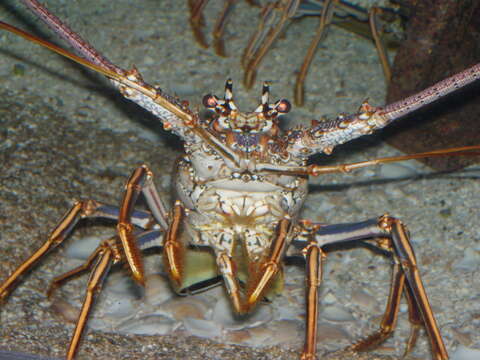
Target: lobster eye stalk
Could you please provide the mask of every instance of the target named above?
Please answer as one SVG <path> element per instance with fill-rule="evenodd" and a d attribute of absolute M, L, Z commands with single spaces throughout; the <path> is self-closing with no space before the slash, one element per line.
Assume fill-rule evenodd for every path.
<path fill-rule="evenodd" d="M 204 106 L 208 109 L 215 109 L 218 103 L 218 98 L 215 96 L 211 94 L 208 94 L 204 96 L 202 102 Z"/>
<path fill-rule="evenodd" d="M 280 99 L 282 100 L 277 101 L 275 105 L 274 104 L 274 108 L 280 115 L 288 113 L 291 109 L 291 104 L 288 100 L 284 99 Z"/>

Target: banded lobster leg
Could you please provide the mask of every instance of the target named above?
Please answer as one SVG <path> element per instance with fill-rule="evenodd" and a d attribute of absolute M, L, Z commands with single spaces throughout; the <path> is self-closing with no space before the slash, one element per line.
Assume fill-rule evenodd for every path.
<path fill-rule="evenodd" d="M 360 16 L 363 22 L 368 24 L 371 37 L 377 50 L 387 83 L 391 80 L 391 71 L 382 37 L 384 23 L 383 18 L 392 18 L 394 14 L 385 9 L 374 7 L 368 11 L 359 9 L 337 0 L 326 0 L 316 3 L 303 3 L 297 0 L 280 0 L 274 3 L 268 3 L 263 7 L 257 29 L 250 39 L 242 55 L 242 65 L 245 69 L 244 84 L 248 89 L 253 85 L 258 67 L 284 29 L 294 18 L 309 14 L 314 14 L 320 17 L 319 23 L 301 66 L 297 74 L 294 93 L 295 104 L 301 107 L 304 103 L 304 84 L 311 64 L 319 44 L 326 36 L 330 24 L 338 23 L 338 19 L 334 19 L 337 13 L 342 14 L 339 19 Z M 312 5 L 315 10 L 311 9 Z"/>
<path fill-rule="evenodd" d="M 445 360 L 449 358 L 430 305 L 419 273 L 415 256 L 409 238 L 407 229 L 399 219 L 384 215 L 379 218 L 356 223 L 328 225 L 313 225 L 308 222 L 302 222 L 305 239 L 295 239 L 293 244 L 303 246 L 302 252 L 307 258 L 307 328 L 304 351 L 301 359 L 315 359 L 316 345 L 316 326 L 318 313 L 317 304 L 318 289 L 321 279 L 321 266 L 322 248 L 326 245 L 360 241 L 361 242 L 374 241 L 376 247 L 392 255 L 393 259 L 393 272 L 390 292 L 385 311 L 379 330 L 349 347 L 352 351 L 363 351 L 376 347 L 388 338 L 395 330 L 400 305 L 401 295 L 405 293 L 409 309 L 409 319 L 412 325 L 412 331 L 408 340 L 405 355 L 415 346 L 420 324 L 425 326 L 428 335 L 435 360 Z"/>
<path fill-rule="evenodd" d="M 104 280 L 108 274 L 111 267 L 113 265 L 125 262 L 125 257 L 123 252 L 122 245 L 117 236 L 103 241 L 83 264 L 53 279 L 47 292 L 48 297 L 51 297 L 55 289 L 75 277 L 86 271 L 90 270 L 90 275 L 87 284 L 87 288 L 80 312 L 77 319 L 76 324 L 67 352 L 66 358 L 70 360 L 74 358 L 79 345 L 80 340 L 86 325 L 93 303 L 100 293 Z M 141 233 L 136 237 L 137 245 L 141 249 L 145 249 L 159 245 L 163 236 L 163 232 L 158 230 L 148 230 Z"/>
<path fill-rule="evenodd" d="M 137 283 L 144 285 L 144 271 L 139 249 L 136 243 L 132 218 L 134 207 L 140 193 L 143 193 L 147 202 L 148 206 L 159 225 L 164 231 L 168 231 L 168 218 L 166 208 L 157 191 L 153 182 L 153 174 L 145 164 L 134 170 L 126 185 L 124 195 L 120 207 L 118 219 L 117 230 L 132 276 Z"/>
<path fill-rule="evenodd" d="M 67 359 L 73 359 L 94 300 L 101 288 L 102 283 L 112 265 L 120 263 L 128 263 L 136 281 L 143 285 L 144 274 L 139 250 L 154 246 L 159 246 L 159 240 L 168 228 L 166 209 L 154 186 L 151 173 L 145 165 L 134 171 L 127 183 L 125 194 L 120 208 L 102 204 L 93 200 L 80 201 L 75 203 L 54 229 L 44 244 L 36 251 L 0 285 L 0 300 L 6 298 L 19 278 L 32 268 L 35 263 L 39 260 L 49 251 L 61 244 L 70 234 L 78 221 L 84 218 L 105 218 L 118 221 L 117 229 L 119 235 L 102 242 L 84 264 L 54 279 L 48 291 L 49 295 L 60 285 L 69 279 L 81 273 L 90 269 L 91 272 L 84 301 L 67 354 Z M 151 211 L 134 211 L 133 207 L 141 190 L 144 194 Z M 138 234 L 134 233 L 134 227 L 147 230 Z"/>
<path fill-rule="evenodd" d="M 205 21 L 203 13 L 205 8 L 208 3 L 208 0 L 188 0 L 188 2 L 190 13 L 190 24 L 196 41 L 204 48 L 209 48 L 208 42 L 207 42 L 202 28 L 205 26 Z M 225 27 L 229 16 L 238 0 L 224 0 L 224 6 L 221 12 L 218 16 L 212 32 L 213 38 L 213 43 L 216 54 L 219 56 L 225 57 L 226 55 L 223 37 L 225 31 Z M 261 6 L 254 0 L 246 0 L 247 3 L 253 6 Z"/>
<path fill-rule="evenodd" d="M 67 213 L 63 217 L 51 233 L 43 245 L 39 248 L 12 273 L 0 286 L 0 300 L 6 298 L 13 289 L 18 279 L 25 274 L 44 256 L 50 251 L 62 243 L 70 234 L 78 221 L 85 218 L 103 218 L 116 220 L 118 216 L 118 208 L 108 205 L 103 204 L 94 200 L 85 200 L 83 201 L 77 201 Z M 153 218 L 148 212 L 138 211 L 132 212 L 132 223 L 136 226 L 147 229 L 153 225 Z"/>
<path fill-rule="evenodd" d="M 47 292 L 50 297 L 54 290 L 69 279 L 91 269 L 91 271 L 84 300 L 67 353 L 67 359 L 73 359 L 88 318 L 89 313 L 96 296 L 100 292 L 103 281 L 112 265 L 125 261 L 123 249 L 117 237 L 103 241 L 89 257 L 84 264 L 54 279 Z M 0 300 L 5 299 L 13 289 L 18 279 L 26 273 L 42 258 L 51 250 L 61 244 L 71 233 L 78 221 L 85 218 L 103 218 L 116 220 L 120 212 L 118 208 L 109 205 L 105 205 L 93 200 L 77 201 L 60 221 L 42 246 L 37 250 L 12 273 L 0 286 Z M 140 249 L 156 246 L 162 236 L 162 231 L 157 229 L 144 231 L 136 240 Z M 149 212 L 141 211 L 134 211 L 131 215 L 131 223 L 139 228 L 148 229 L 154 226 L 154 218 Z"/>
<path fill-rule="evenodd" d="M 259 300 L 281 267 L 280 262 L 284 253 L 287 239 L 291 231 L 291 221 L 288 217 L 279 221 L 269 257 L 258 264 L 252 264 L 256 274 L 248 285 L 247 298 L 241 296 L 240 289 L 236 275 L 236 267 L 232 260 L 231 255 L 224 252 L 217 253 L 217 264 L 222 275 L 228 292 L 231 297 L 234 308 L 238 313 L 248 312 Z M 151 171 L 144 165 L 135 170 L 127 183 L 125 195 L 121 203 L 118 227 L 119 234 L 128 263 L 131 267 L 134 279 L 143 285 L 143 269 L 137 244 L 130 220 L 130 213 L 141 191 L 145 194 L 150 207 L 156 203 L 153 199 L 159 200 L 157 196 L 150 196 L 154 189 Z M 181 232 L 181 227 L 185 214 L 184 204 L 177 200 L 172 208 L 163 242 L 163 253 L 165 266 L 177 292 L 182 293 L 181 289 L 183 282 L 187 249 L 182 241 Z"/>
<path fill-rule="evenodd" d="M 141 192 L 147 201 L 148 206 L 154 216 L 159 217 L 158 222 L 165 235 L 162 243 L 165 266 L 176 291 L 181 293 L 185 290 L 182 282 L 184 278 L 184 259 L 187 254 L 186 249 L 180 235 L 181 225 L 185 212 L 183 204 L 177 200 L 172 208 L 169 216 L 164 205 L 157 192 L 153 180 L 153 174 L 145 164 L 134 170 L 126 185 L 126 190 L 120 206 L 117 229 L 127 261 L 135 281 L 143 286 L 144 284 L 144 275 L 143 264 L 138 245 L 138 240 L 135 235 L 132 218 L 133 209 Z M 203 290 L 208 286 L 201 286 Z M 218 280 L 213 282 L 218 285 Z"/>

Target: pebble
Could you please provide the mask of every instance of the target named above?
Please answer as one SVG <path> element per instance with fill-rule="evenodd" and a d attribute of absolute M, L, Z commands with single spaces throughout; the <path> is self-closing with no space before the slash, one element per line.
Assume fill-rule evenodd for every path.
<path fill-rule="evenodd" d="M 341 342 L 343 347 L 343 344 L 350 341 L 350 338 L 347 332 L 341 327 L 327 323 L 322 322 L 318 324 L 317 341 L 320 343 L 334 343 Z"/>
<path fill-rule="evenodd" d="M 416 170 L 407 162 L 403 162 L 399 163 L 394 163 L 384 164 L 380 167 L 379 172 L 379 177 L 386 179 L 399 179 L 412 177 L 417 174 Z"/>
<path fill-rule="evenodd" d="M 228 298 L 221 298 L 216 304 L 214 308 L 212 320 L 230 330 L 238 330 L 259 325 L 267 322 L 272 319 L 272 311 L 270 306 L 266 305 L 259 305 L 254 312 L 241 317 L 234 314 Z"/>
<path fill-rule="evenodd" d="M 124 318 L 134 313 L 134 308 L 133 304 L 131 300 L 127 298 L 115 298 L 117 299 L 108 298 L 105 305 L 106 307 L 105 315 L 112 317 L 120 318 Z"/>
<path fill-rule="evenodd" d="M 183 324 L 185 328 L 188 333 L 194 336 L 205 338 L 220 338 L 222 334 L 222 327 L 218 324 L 212 321 L 188 317 L 183 319 Z"/>
<path fill-rule="evenodd" d="M 480 349 L 476 349 L 465 347 L 461 345 L 460 345 L 452 355 L 451 353 L 451 360 L 476 360 L 480 359 Z"/>
<path fill-rule="evenodd" d="M 455 263 L 453 266 L 454 269 L 458 271 L 468 271 L 468 272 L 472 271 L 477 267 L 480 265 L 480 252 L 475 250 L 471 248 L 466 248 L 468 249 L 465 249 L 463 258 Z"/>
<path fill-rule="evenodd" d="M 162 315 L 154 315 L 136 319 L 133 321 L 129 320 L 117 327 L 117 331 L 124 334 L 149 335 L 165 335 L 171 333 L 174 329 L 176 323 L 172 320 Z"/>
<path fill-rule="evenodd" d="M 79 311 L 80 310 L 63 299 L 55 298 L 55 299 L 52 303 L 51 307 L 53 311 L 53 313 L 58 314 L 63 317 L 66 321 L 71 323 L 75 323 L 78 317 Z"/>
<path fill-rule="evenodd" d="M 163 303 L 176 296 L 172 290 L 165 276 L 158 274 L 151 274 L 146 277 L 145 296 L 144 301 L 151 305 L 158 305 Z"/>
<path fill-rule="evenodd" d="M 230 343 L 237 344 L 241 343 L 246 344 L 248 344 L 252 346 L 256 346 L 250 341 L 254 339 L 253 338 L 248 330 L 238 330 L 237 331 L 233 331 L 227 332 L 225 338 L 225 342 Z"/>
<path fill-rule="evenodd" d="M 321 311 L 321 317 L 327 320 L 341 322 L 353 321 L 355 319 L 354 318 L 350 312 L 344 308 L 340 306 L 336 305 L 328 305 L 330 306 L 325 306 Z"/>
<path fill-rule="evenodd" d="M 360 307 L 364 310 L 370 312 L 378 308 L 378 304 L 376 298 L 362 290 L 357 289 L 352 292 L 352 294 L 351 299 L 354 304 Z"/>
<path fill-rule="evenodd" d="M 66 256 L 75 259 L 85 260 L 91 255 L 101 242 L 100 238 L 96 236 L 92 236 L 90 237 L 85 237 L 76 241 L 73 241 L 68 247 L 65 252 Z"/>
<path fill-rule="evenodd" d="M 207 307 L 202 302 L 195 298 L 192 297 L 188 298 L 175 298 L 166 303 L 161 306 L 162 311 L 168 312 L 173 318 L 179 321 L 185 318 L 198 319 L 204 319 L 207 311 Z"/>
<path fill-rule="evenodd" d="M 323 297 L 322 298 L 322 304 L 328 305 L 332 305 L 333 304 L 338 303 L 338 299 L 330 292 L 329 292 Z"/>
<path fill-rule="evenodd" d="M 109 276 L 107 280 L 105 288 L 105 292 L 109 292 L 109 295 L 117 295 L 122 297 L 126 297 L 133 298 L 135 294 L 138 287 L 135 283 L 133 279 L 123 272 L 117 272 L 119 273 L 114 273 Z"/>
<path fill-rule="evenodd" d="M 270 341 L 270 345 L 284 344 L 286 345 L 295 344 L 301 344 L 304 338 L 304 334 L 302 330 L 302 322 L 298 321 L 284 320 L 282 321 L 273 321 L 267 325 L 271 331 L 273 336 Z M 253 328 L 248 330 L 254 334 L 258 334 L 254 331 L 258 328 Z"/>
<path fill-rule="evenodd" d="M 466 346 L 468 346 L 472 344 L 472 339 L 470 334 L 466 332 L 462 331 L 458 329 L 452 329 L 453 335 L 454 333 L 454 337 L 461 345 Z"/>

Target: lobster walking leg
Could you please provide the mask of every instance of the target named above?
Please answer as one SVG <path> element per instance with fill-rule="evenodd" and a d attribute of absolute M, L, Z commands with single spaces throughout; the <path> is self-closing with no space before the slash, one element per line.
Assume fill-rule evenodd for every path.
<path fill-rule="evenodd" d="M 407 282 L 406 286 L 406 290 L 405 294 L 407 299 L 408 304 L 409 316 L 409 320 L 411 328 L 411 332 L 405 348 L 404 357 L 412 350 L 416 343 L 418 336 L 420 328 L 422 325 L 422 317 L 419 309 L 414 301 L 412 290 L 409 284 Z"/>
<path fill-rule="evenodd" d="M 420 277 L 414 252 L 410 242 L 406 228 L 399 220 L 387 217 L 383 217 L 381 221 L 381 226 L 386 226 L 390 229 L 392 236 L 392 242 L 396 255 L 399 259 L 408 284 L 411 290 L 413 303 L 415 302 L 420 311 L 427 332 L 431 343 L 433 354 L 436 360 L 443 360 L 448 359 L 448 354 L 444 344 L 430 305 L 427 296 L 426 292 Z"/>
<path fill-rule="evenodd" d="M 209 46 L 205 38 L 202 28 L 205 24 L 205 20 L 203 15 L 203 11 L 209 0 L 190 0 L 188 1 L 190 12 L 190 23 L 196 41 L 204 48 L 208 48 Z"/>
<path fill-rule="evenodd" d="M 357 223 L 314 226 L 306 222 L 311 227 L 305 230 L 309 237 L 314 232 L 316 243 L 322 247 L 328 244 L 342 243 L 356 241 L 364 242 L 378 237 L 376 247 L 392 254 L 395 262 L 393 272 L 391 289 L 384 316 L 379 330 L 373 334 L 351 346 L 351 350 L 360 351 L 367 350 L 380 344 L 395 330 L 401 296 L 405 292 L 409 308 L 409 319 L 412 325 L 412 331 L 407 343 L 405 354 L 412 349 L 416 342 L 419 324 L 423 324 L 427 330 L 435 360 L 448 360 L 448 354 L 442 339 L 418 271 L 416 260 L 406 229 L 400 220 L 385 215 L 377 219 L 372 219 Z M 303 248 L 308 249 L 310 245 L 309 241 L 303 241 Z M 310 345 L 306 342 L 306 348 Z"/>
<path fill-rule="evenodd" d="M 287 239 L 291 229 L 291 220 L 288 218 L 283 218 L 277 226 L 277 232 L 271 246 L 271 251 L 266 261 L 260 264 L 261 275 L 248 285 L 249 289 L 248 294 L 247 305 L 248 309 L 253 308 L 270 284 L 275 275 L 277 274 L 280 269 L 281 265 L 280 263 L 284 254 Z"/>
<path fill-rule="evenodd" d="M 246 298 L 242 297 L 240 293 L 240 288 L 237 277 L 237 270 L 230 256 L 226 252 L 222 252 L 217 255 L 217 263 L 220 271 L 224 279 L 227 291 L 232 300 L 232 305 L 237 313 L 242 314 L 251 310 L 257 303 L 268 288 L 275 276 L 281 270 L 281 262 L 284 252 L 287 238 L 291 230 L 291 219 L 285 218 L 278 223 L 276 234 L 272 242 L 271 251 L 268 257 L 263 261 L 258 264 L 252 264 L 253 275 L 251 273 L 247 285 L 247 294 Z"/>
<path fill-rule="evenodd" d="M 117 209 L 107 205 L 102 204 L 94 200 L 77 201 L 68 212 L 63 217 L 51 233 L 43 245 L 38 249 L 13 272 L 0 286 L 0 300 L 6 298 L 13 288 L 16 281 L 33 267 L 35 263 L 43 257 L 46 253 L 59 245 L 66 239 L 73 229 L 75 225 L 80 219 L 87 218 L 93 218 L 97 217 L 113 219 Z M 145 212 L 135 212 L 132 218 L 132 222 L 138 226 L 147 226 L 152 220 L 151 215 Z"/>
<path fill-rule="evenodd" d="M 55 290 L 69 280 L 73 278 L 90 269 L 95 260 L 98 260 L 99 256 L 101 256 L 103 251 L 105 252 L 103 244 L 96 248 L 94 252 L 90 254 L 90 255 L 84 263 L 70 270 L 65 273 L 54 278 L 51 282 L 49 287 L 47 291 L 47 296 L 50 298 Z"/>
<path fill-rule="evenodd" d="M 405 286 L 405 275 L 402 270 L 400 264 L 395 263 L 393 267 L 392 281 L 389 295 L 386 307 L 382 321 L 381 321 L 379 330 L 354 344 L 350 348 L 355 351 L 366 351 L 377 346 L 385 341 L 392 333 L 396 326 L 402 293 L 403 293 Z M 413 303 L 409 306 L 416 307 Z"/>
<path fill-rule="evenodd" d="M 225 31 L 225 27 L 228 17 L 232 10 L 235 4 L 239 0 L 226 0 L 224 6 L 224 7 L 215 24 L 213 32 L 213 38 L 214 48 L 217 55 L 224 57 L 226 56 L 225 48 L 224 44 L 223 37 Z"/>
<path fill-rule="evenodd" d="M 98 257 L 103 250 L 105 241 L 103 241 L 87 259 L 84 263 L 75 268 L 70 270 L 65 273 L 54 278 L 51 282 L 48 290 L 47 291 L 47 296 L 51 297 L 54 291 L 66 282 L 75 277 L 80 275 L 91 268 L 93 263 Z M 137 245 L 143 250 L 155 247 L 161 247 L 161 243 L 163 238 L 163 232 L 156 230 L 148 230 L 139 234 L 136 238 Z M 119 238 L 107 240 L 108 243 L 118 245 L 113 241 L 118 241 Z M 123 257 L 121 261 L 124 261 Z"/>
<path fill-rule="evenodd" d="M 164 239 L 163 250 L 165 264 L 171 279 L 179 286 L 181 285 L 182 277 L 182 265 L 184 253 L 184 247 L 179 238 L 179 233 L 181 224 L 184 214 L 183 206 L 180 201 L 177 200 L 172 210 L 172 219 L 165 237 Z"/>
<path fill-rule="evenodd" d="M 139 250 L 133 234 L 133 227 L 132 216 L 134 212 L 134 207 L 139 195 L 142 190 L 155 217 L 159 217 L 159 224 L 165 229 L 167 225 L 166 212 L 165 208 L 156 191 L 153 182 L 153 174 L 145 164 L 135 170 L 127 182 L 125 192 L 121 204 L 118 219 L 117 229 L 127 261 L 131 270 L 133 278 L 140 284 L 144 285 L 144 272 Z"/>
<path fill-rule="evenodd" d="M 86 292 L 79 315 L 77 319 L 76 326 L 69 345 L 66 358 L 73 359 L 78 348 L 79 343 L 95 299 L 101 290 L 102 284 L 108 273 L 111 265 L 124 262 L 125 258 L 122 254 L 122 247 L 118 237 L 114 237 L 102 242 L 88 258 L 85 263 L 53 279 L 47 292 L 47 296 L 50 298 L 54 290 L 72 278 L 88 270 L 91 270 Z M 155 246 L 159 246 L 162 235 L 162 232 L 155 230 L 149 230 L 139 234 L 136 238 L 138 246 L 142 249 L 146 249 Z"/>
<path fill-rule="evenodd" d="M 333 11 L 334 6 L 339 1 L 335 0 L 326 0 L 323 7 L 320 21 L 313 40 L 312 40 L 299 72 L 296 79 L 294 95 L 295 103 L 298 106 L 304 106 L 304 85 L 307 74 L 317 48 L 319 44 L 326 35 L 328 28 L 332 21 Z"/>
<path fill-rule="evenodd" d="M 110 239 L 101 244 L 95 253 L 96 260 L 88 282 L 85 296 L 80 313 L 77 320 L 76 325 L 67 353 L 67 359 L 70 360 L 74 358 L 79 342 L 87 321 L 89 313 L 96 296 L 100 292 L 103 281 L 107 274 L 112 264 L 120 261 L 120 246 L 116 243 L 116 239 Z"/>
<path fill-rule="evenodd" d="M 323 254 L 321 249 L 315 241 L 311 240 L 310 244 L 303 250 L 307 262 L 306 269 L 307 273 L 306 280 L 307 287 L 306 292 L 306 310 L 307 308 L 306 319 L 307 323 L 306 328 L 304 349 L 300 359 L 305 360 L 311 360 L 315 359 L 317 340 L 318 307 L 318 290 L 320 286 L 322 278 L 322 260 Z"/>

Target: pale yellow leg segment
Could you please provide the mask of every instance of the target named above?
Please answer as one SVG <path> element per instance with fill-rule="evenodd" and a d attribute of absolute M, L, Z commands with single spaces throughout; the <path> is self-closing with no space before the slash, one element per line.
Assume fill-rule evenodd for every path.
<path fill-rule="evenodd" d="M 228 254 L 224 253 L 217 254 L 217 264 L 223 276 L 225 284 L 226 289 L 231 299 L 234 310 L 239 314 L 243 314 L 247 311 L 243 300 L 241 295 L 240 288 L 236 275 L 236 270 L 233 263 L 231 258 Z"/>

